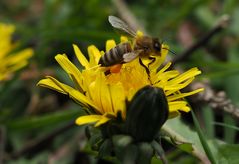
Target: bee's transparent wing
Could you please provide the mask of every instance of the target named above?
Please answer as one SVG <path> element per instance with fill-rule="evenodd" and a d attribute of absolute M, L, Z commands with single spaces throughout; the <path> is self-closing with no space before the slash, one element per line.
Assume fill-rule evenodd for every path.
<path fill-rule="evenodd" d="M 132 29 L 123 21 L 121 19 L 114 16 L 109 16 L 108 19 L 111 25 L 115 28 L 123 31 L 124 32 L 125 32 L 130 35 L 134 37 L 136 37 L 136 32 Z"/>
<path fill-rule="evenodd" d="M 137 58 L 142 51 L 143 50 L 137 50 L 135 51 L 134 51 L 127 53 L 123 55 L 123 61 L 127 63 Z"/>

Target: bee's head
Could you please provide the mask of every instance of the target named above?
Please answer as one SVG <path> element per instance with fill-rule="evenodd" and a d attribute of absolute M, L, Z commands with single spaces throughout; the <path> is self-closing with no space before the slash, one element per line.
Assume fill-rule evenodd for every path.
<path fill-rule="evenodd" d="M 154 38 L 153 41 L 153 47 L 156 52 L 156 53 L 160 53 L 161 51 L 161 44 L 158 39 L 159 38 Z"/>

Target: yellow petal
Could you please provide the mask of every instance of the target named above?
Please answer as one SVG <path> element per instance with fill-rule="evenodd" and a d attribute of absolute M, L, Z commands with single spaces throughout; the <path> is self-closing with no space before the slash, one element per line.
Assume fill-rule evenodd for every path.
<path fill-rule="evenodd" d="M 41 86 L 47 87 L 51 89 L 57 90 L 58 92 L 58 90 L 62 93 L 69 95 L 69 97 L 73 99 L 75 101 L 80 104 L 82 104 L 86 106 L 87 106 L 91 105 L 90 106 L 97 110 L 98 109 L 97 106 L 95 106 L 93 102 L 88 98 L 80 92 L 77 90 L 71 87 L 60 82 L 54 78 L 49 76 L 47 78 L 53 82 L 54 84 L 55 85 L 51 85 L 52 83 L 51 84 L 50 82 L 50 86 L 46 84 Z M 58 86 L 58 88 L 56 87 L 55 86 Z M 58 89 L 59 87 L 60 89 L 60 90 Z M 55 88 L 53 88 L 54 86 Z"/>
<path fill-rule="evenodd" d="M 97 108 L 93 103 L 92 101 L 87 98 L 87 97 L 77 90 L 71 87 L 60 82 L 54 78 L 50 77 L 47 78 L 49 78 L 57 85 L 66 93 L 74 100 L 79 103 L 81 103 L 85 105 L 89 105 L 93 107 L 93 108 Z"/>
<path fill-rule="evenodd" d="M 113 112 L 113 107 L 112 103 L 111 98 L 109 87 L 109 85 L 105 84 L 107 85 L 103 84 L 101 87 L 101 101 L 103 105 L 104 110 L 107 112 Z"/>
<path fill-rule="evenodd" d="M 170 84 L 164 87 L 165 90 L 179 90 L 184 88 L 190 84 L 195 78 L 193 77 L 189 79 L 180 84 L 175 83 L 177 84 L 171 84 L 170 86 Z"/>
<path fill-rule="evenodd" d="M 7 60 L 9 65 L 12 65 L 18 63 L 20 61 L 26 60 L 31 57 L 32 57 L 33 53 L 33 50 L 29 48 L 27 49 L 25 49 L 19 52 L 12 54 L 5 59 Z"/>
<path fill-rule="evenodd" d="M 75 123 L 78 125 L 82 125 L 90 123 L 93 123 L 99 121 L 102 117 L 102 115 L 87 115 L 85 116 L 81 116 L 76 119 Z"/>
<path fill-rule="evenodd" d="M 65 56 L 64 55 L 58 54 L 58 55 L 54 57 L 61 66 L 69 75 L 74 76 L 74 80 L 76 80 L 75 84 L 77 87 L 81 88 L 85 91 L 86 90 L 85 87 L 82 82 L 82 77 L 81 73 L 75 65 Z"/>
<path fill-rule="evenodd" d="M 201 74 L 201 72 L 202 71 L 198 70 L 198 68 L 194 67 L 196 68 L 191 68 L 191 69 L 183 73 L 177 77 L 176 77 L 168 82 L 171 84 L 175 84 L 178 83 L 178 84 L 188 79 L 196 76 L 197 75 Z"/>
<path fill-rule="evenodd" d="M 153 83 L 156 84 L 160 81 L 162 80 L 166 80 L 167 82 L 167 85 L 169 85 L 168 82 L 169 84 L 168 80 L 169 80 L 179 75 L 179 72 L 175 70 L 171 70 L 173 71 L 168 71 L 161 73 L 157 73 L 155 77 L 152 78 Z"/>
<path fill-rule="evenodd" d="M 190 107 L 186 106 L 183 107 L 179 109 L 181 111 L 188 112 L 192 109 Z"/>
<path fill-rule="evenodd" d="M 153 71 L 154 69 L 156 71 L 164 61 L 164 59 L 160 57 L 156 56 L 155 57 L 154 56 L 155 60 L 152 64 L 149 65 L 149 69 Z"/>
<path fill-rule="evenodd" d="M 109 89 L 109 85 L 107 85 L 105 79 L 106 81 L 104 74 L 102 74 L 99 76 L 98 77 L 96 81 L 96 86 L 100 88 L 100 98 L 102 106 L 102 108 L 106 114 L 108 112 L 113 112 L 111 98 Z"/>
<path fill-rule="evenodd" d="M 170 47 L 167 45 L 163 44 L 161 49 L 161 53 L 159 57 L 158 54 L 152 54 L 155 58 L 156 59 L 154 63 L 150 64 L 150 67 L 148 67 L 152 70 L 157 70 L 161 64 L 165 61 L 166 55 L 168 54 L 168 50 L 166 50 Z"/>
<path fill-rule="evenodd" d="M 162 50 L 161 55 L 164 57 L 168 54 L 169 46 L 166 44 L 162 44 Z"/>
<path fill-rule="evenodd" d="M 164 44 L 163 44 L 161 49 L 161 53 L 160 56 L 154 54 L 151 54 L 154 56 L 155 55 L 156 60 L 155 61 L 154 63 L 150 64 L 149 68 L 152 70 L 157 70 L 162 63 L 163 65 L 163 63 L 165 60 L 166 56 L 168 53 L 169 46 Z"/>
<path fill-rule="evenodd" d="M 187 106 L 187 102 L 185 101 L 175 101 L 167 103 L 169 104 L 169 112 L 175 112 L 179 110 L 187 112 L 191 111 L 189 110 L 191 109 Z"/>
<path fill-rule="evenodd" d="M 39 86 L 48 88 L 54 90 L 63 94 L 68 94 L 63 90 L 50 79 L 47 78 L 45 79 L 40 80 L 37 84 Z"/>
<path fill-rule="evenodd" d="M 162 73 L 166 71 L 171 65 L 173 63 L 169 62 L 163 67 L 163 68 L 158 71 L 157 75 Z"/>
<path fill-rule="evenodd" d="M 110 50 L 111 49 L 116 46 L 116 44 L 114 40 L 107 40 L 106 45 L 106 52 Z"/>
<path fill-rule="evenodd" d="M 101 77 L 97 77 L 96 80 L 97 81 L 95 81 L 90 84 L 88 88 L 90 89 L 88 90 L 91 98 L 95 105 L 98 106 L 98 110 L 99 108 L 98 112 L 101 114 L 104 114 L 105 112 L 101 102 L 101 96 L 100 98 L 101 94 L 101 87 L 97 84 L 100 84 L 99 79 Z"/>
<path fill-rule="evenodd" d="M 89 63 L 85 56 L 83 54 L 80 50 L 77 45 L 73 44 L 74 51 L 78 60 L 81 64 L 83 66 L 87 69 L 89 68 Z"/>
<path fill-rule="evenodd" d="M 190 92 L 177 94 L 175 95 L 169 96 L 167 97 L 168 101 L 172 101 L 182 98 L 195 94 L 204 90 L 205 89 L 201 88 Z"/>
<path fill-rule="evenodd" d="M 114 111 L 112 111 L 116 114 L 120 111 L 123 117 L 124 120 L 126 117 L 126 109 L 125 105 L 126 97 L 125 95 L 123 86 L 119 83 L 118 84 L 112 85 L 110 87 L 110 91 L 112 102 L 113 107 Z"/>
<path fill-rule="evenodd" d="M 88 53 L 90 61 L 90 67 L 92 67 L 98 65 L 99 60 L 101 56 L 102 56 L 100 51 L 93 45 L 92 45 L 88 47 Z"/>
<path fill-rule="evenodd" d="M 19 61 L 19 62 L 6 68 L 8 72 L 13 72 L 22 68 L 26 66 L 28 63 L 27 61 Z"/>
<path fill-rule="evenodd" d="M 97 127 L 109 121 L 110 119 L 110 118 L 103 116 L 102 116 L 100 120 L 96 122 L 95 127 Z"/>

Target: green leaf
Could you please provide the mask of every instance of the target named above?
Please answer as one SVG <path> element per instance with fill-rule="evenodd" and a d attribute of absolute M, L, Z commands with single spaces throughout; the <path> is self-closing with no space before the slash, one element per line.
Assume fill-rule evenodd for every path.
<path fill-rule="evenodd" d="M 232 143 L 230 144 L 234 143 L 234 142 L 236 138 L 236 133 L 237 133 L 235 129 L 226 127 L 224 129 L 224 141 L 228 143 Z M 236 126 L 237 122 L 234 118 L 231 117 L 231 115 L 224 115 L 223 119 L 224 123 L 232 126 Z"/>
<path fill-rule="evenodd" d="M 181 121 L 179 117 L 176 118 L 168 120 L 164 125 L 161 130 L 166 134 L 171 137 L 174 141 L 180 145 L 181 144 L 185 144 L 192 143 L 192 146 L 193 150 L 191 153 L 199 159 L 203 161 L 206 159 L 207 159 L 207 157 L 202 146 L 198 136 L 196 132 L 189 128 L 189 126 L 188 126 Z M 205 161 L 208 162 L 210 161 Z"/>
<path fill-rule="evenodd" d="M 233 129 L 237 131 L 239 131 L 239 128 L 236 126 L 235 126 L 228 124 L 217 122 L 215 122 L 212 124 L 226 127 Z"/>
<path fill-rule="evenodd" d="M 177 118 L 171 119 L 168 120 L 162 128 L 162 131 L 166 133 L 168 136 L 168 134 L 172 134 L 170 137 L 176 141 L 176 142 L 180 144 L 189 143 L 193 143 L 194 147 L 198 149 L 199 151 L 203 151 L 203 149 L 198 136 L 196 132 L 194 131 L 187 125 L 182 122 L 178 116 Z M 182 141 L 181 143 L 179 142 Z"/>
<path fill-rule="evenodd" d="M 68 109 L 68 110 L 59 111 L 41 116 L 31 116 L 19 119 L 19 120 L 8 121 L 6 124 L 6 127 L 10 130 L 16 131 L 18 130 L 20 131 L 25 130 L 29 130 L 36 129 L 47 126 L 51 126 L 54 124 L 56 124 L 71 120 L 73 120 L 82 115 L 86 113 L 83 110 L 79 109 L 72 110 Z"/>
<path fill-rule="evenodd" d="M 238 97 L 239 95 L 239 86 L 234 83 L 239 81 L 239 76 L 238 74 L 234 74 L 236 75 L 226 77 L 228 78 L 226 79 L 228 80 L 224 80 L 224 85 L 225 91 L 227 94 L 227 95 L 231 100 L 233 104 L 238 105 L 239 105 Z M 234 129 L 226 128 L 228 127 L 224 128 L 224 138 L 226 142 L 230 143 L 234 143 L 234 142 L 236 138 L 236 131 Z M 229 115 L 224 115 L 223 120 L 225 124 L 227 124 L 235 126 L 237 122 Z M 239 61 L 238 56 L 234 54 L 233 53 L 230 57 L 230 60 L 233 61 Z"/>
<path fill-rule="evenodd" d="M 207 135 L 208 138 L 213 138 L 215 134 L 215 129 L 213 124 L 212 123 L 214 120 L 214 114 L 212 109 L 208 106 L 204 106 L 202 111 L 205 128 L 205 131 Z"/>
<path fill-rule="evenodd" d="M 226 163 L 234 164 L 238 164 L 239 162 L 239 155 L 238 157 L 239 151 L 239 145 L 237 144 L 223 144 L 225 145 L 221 145 L 219 148 L 218 158 L 219 157 L 221 157 L 220 160 L 219 164 L 220 163 L 225 163 L 225 158 L 227 161 Z"/>
<path fill-rule="evenodd" d="M 177 145 L 178 148 L 186 152 L 191 153 L 193 151 L 193 147 L 191 143 L 185 143 Z"/>

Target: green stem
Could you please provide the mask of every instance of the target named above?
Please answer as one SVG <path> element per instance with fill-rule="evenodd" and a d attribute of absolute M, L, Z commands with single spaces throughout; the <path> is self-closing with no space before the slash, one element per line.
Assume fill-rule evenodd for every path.
<path fill-rule="evenodd" d="M 192 109 L 191 112 L 193 119 L 194 124 L 198 134 L 199 138 L 204 149 L 208 157 L 212 164 L 216 164 L 216 160 L 211 151 L 208 144 L 207 143 L 205 136 L 203 134 L 202 129 L 201 129 L 198 121 Z"/>

